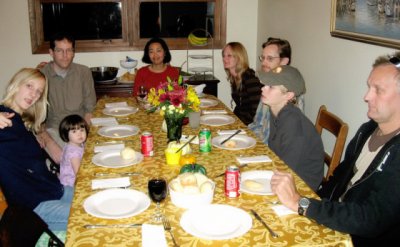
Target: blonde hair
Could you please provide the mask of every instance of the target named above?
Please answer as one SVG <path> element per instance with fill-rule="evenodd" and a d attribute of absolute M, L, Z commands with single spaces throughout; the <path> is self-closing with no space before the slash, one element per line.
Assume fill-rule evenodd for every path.
<path fill-rule="evenodd" d="M 230 47 L 232 51 L 232 55 L 236 58 L 237 62 L 235 70 L 236 72 L 236 76 L 234 76 L 230 73 L 229 69 L 225 69 L 227 75 L 227 79 L 229 80 L 231 84 L 235 84 L 237 89 L 238 88 L 239 88 L 242 76 L 243 73 L 249 68 L 249 64 L 247 52 L 245 48 L 241 43 L 237 42 L 231 42 L 227 44 L 226 44 L 222 52 L 224 52 L 225 48 L 229 46 Z"/>
<path fill-rule="evenodd" d="M 48 92 L 48 85 L 46 76 L 38 69 L 30 68 L 23 68 L 14 75 L 9 82 L 4 95 L 3 99 L 1 103 L 6 106 L 12 109 L 15 98 L 15 95 L 19 90 L 21 86 L 32 80 L 41 79 L 45 80 L 45 86 L 43 92 L 37 101 L 33 105 L 23 112 L 22 116 L 21 116 L 26 128 L 34 133 L 38 133 L 41 129 L 42 123 L 45 121 L 47 112 L 47 106 L 48 102 L 47 98 Z"/>

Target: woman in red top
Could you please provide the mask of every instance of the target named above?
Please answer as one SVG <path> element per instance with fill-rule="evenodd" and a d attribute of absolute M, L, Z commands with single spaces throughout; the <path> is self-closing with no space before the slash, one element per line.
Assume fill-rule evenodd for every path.
<path fill-rule="evenodd" d="M 143 86 L 148 92 L 151 88 L 159 86 L 158 85 L 163 82 L 166 82 L 168 77 L 172 80 L 177 80 L 179 76 L 179 70 L 176 68 L 169 65 L 169 63 L 171 60 L 171 55 L 168 47 L 164 40 L 160 38 L 151 38 L 147 43 L 144 49 L 144 55 L 141 61 L 150 65 L 140 68 L 137 72 L 133 88 L 133 96 L 137 96 L 140 87 Z"/>

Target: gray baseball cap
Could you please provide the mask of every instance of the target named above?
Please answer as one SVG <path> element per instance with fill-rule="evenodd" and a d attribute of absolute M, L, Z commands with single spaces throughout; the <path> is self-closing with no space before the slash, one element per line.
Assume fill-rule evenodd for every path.
<path fill-rule="evenodd" d="M 296 96 L 302 95 L 306 92 L 305 83 L 303 77 L 299 71 L 295 68 L 291 66 L 287 65 L 283 65 L 278 67 L 275 69 L 268 72 L 264 72 L 262 71 L 258 72 L 258 76 L 261 82 L 265 85 L 273 86 L 276 85 L 283 85 L 289 92 L 294 92 Z"/>

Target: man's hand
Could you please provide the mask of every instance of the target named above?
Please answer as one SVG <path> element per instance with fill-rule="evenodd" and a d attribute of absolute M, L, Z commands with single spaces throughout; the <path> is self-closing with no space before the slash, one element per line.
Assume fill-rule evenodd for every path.
<path fill-rule="evenodd" d="M 1 112 L 0 113 L 0 129 L 3 129 L 7 127 L 11 127 L 12 125 L 12 123 L 11 118 L 14 117 L 15 113 Z"/>
<path fill-rule="evenodd" d="M 298 208 L 298 203 L 301 197 L 296 188 L 293 176 L 289 173 L 282 172 L 278 171 L 274 171 L 274 174 L 271 179 L 271 186 L 272 192 L 276 194 L 283 205 L 284 205 L 294 211 L 297 212 Z"/>

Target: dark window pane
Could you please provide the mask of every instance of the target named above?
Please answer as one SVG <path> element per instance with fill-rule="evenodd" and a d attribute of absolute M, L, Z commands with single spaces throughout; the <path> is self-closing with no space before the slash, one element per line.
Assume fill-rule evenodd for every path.
<path fill-rule="evenodd" d="M 195 29 L 206 29 L 213 36 L 214 14 L 214 2 L 163 2 L 159 3 L 155 2 L 142 2 L 140 5 L 140 38 L 149 38 L 154 36 L 167 37 L 187 37 L 189 33 Z"/>
<path fill-rule="evenodd" d="M 122 39 L 121 3 L 109 2 L 99 2 L 95 3 L 42 3 L 43 23 L 44 37 L 47 42 L 55 32 L 66 31 L 72 34 L 76 40 L 112 39 Z"/>

